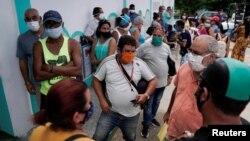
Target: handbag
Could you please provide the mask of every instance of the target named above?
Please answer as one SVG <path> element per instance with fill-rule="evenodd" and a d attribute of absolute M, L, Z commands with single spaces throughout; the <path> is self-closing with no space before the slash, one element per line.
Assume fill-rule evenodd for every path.
<path fill-rule="evenodd" d="M 130 82 L 136 90 L 137 90 L 138 94 L 143 94 L 145 93 L 149 83 L 148 81 L 142 78 L 141 78 L 138 83 L 137 85 L 133 82 L 135 81 L 130 81 Z M 116 60 L 119 66 L 121 66 L 122 71 L 124 75 L 125 75 L 128 80 L 130 79 L 130 78 L 125 69 L 124 68 L 117 59 L 116 57 Z M 148 99 L 146 102 L 140 105 L 141 107 L 141 109 L 145 109 L 146 108 L 148 104 Z"/>
<path fill-rule="evenodd" d="M 169 68 L 168 72 L 169 76 L 174 76 L 176 74 L 176 70 L 175 63 L 171 58 L 171 57 L 168 56 L 167 61 Z"/>

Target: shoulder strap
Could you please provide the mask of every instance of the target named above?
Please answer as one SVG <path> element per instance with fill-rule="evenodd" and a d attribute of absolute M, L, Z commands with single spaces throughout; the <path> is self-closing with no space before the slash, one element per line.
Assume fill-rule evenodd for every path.
<path fill-rule="evenodd" d="M 116 55 L 116 60 L 119 66 L 121 66 L 123 72 L 127 79 L 130 80 L 130 78 L 126 71 L 120 62 L 118 60 Z M 133 80 L 129 82 L 134 86 L 134 87 L 137 91 L 138 93 L 138 89 L 136 85 Z"/>
<path fill-rule="evenodd" d="M 88 136 L 81 134 L 77 134 L 73 135 L 63 141 L 73 141 L 79 138 L 84 138 Z"/>

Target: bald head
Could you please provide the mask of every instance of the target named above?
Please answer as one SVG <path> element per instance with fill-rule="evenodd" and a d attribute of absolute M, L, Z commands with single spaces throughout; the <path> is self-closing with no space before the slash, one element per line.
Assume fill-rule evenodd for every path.
<path fill-rule="evenodd" d="M 29 8 L 31 9 L 27 9 L 25 12 L 25 16 L 28 14 L 33 13 L 37 14 L 39 17 L 39 14 L 37 10 L 33 8 Z"/>
<path fill-rule="evenodd" d="M 208 35 L 201 35 L 197 37 L 196 37 L 193 43 L 194 44 L 199 44 L 199 45 L 202 50 L 203 51 L 205 51 L 202 53 L 217 53 L 218 51 L 218 42 L 215 40 L 216 39 Z"/>

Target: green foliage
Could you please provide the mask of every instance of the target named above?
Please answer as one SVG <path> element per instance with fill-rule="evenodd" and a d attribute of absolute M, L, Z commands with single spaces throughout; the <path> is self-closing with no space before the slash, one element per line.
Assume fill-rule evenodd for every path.
<path fill-rule="evenodd" d="M 175 0 L 175 9 L 179 11 L 180 13 L 184 13 L 184 12 L 188 14 L 188 15 L 192 15 L 197 11 L 202 9 L 206 9 L 210 11 L 216 11 L 222 9 L 226 12 L 227 12 L 232 4 L 233 3 L 243 3 L 247 0 Z"/>

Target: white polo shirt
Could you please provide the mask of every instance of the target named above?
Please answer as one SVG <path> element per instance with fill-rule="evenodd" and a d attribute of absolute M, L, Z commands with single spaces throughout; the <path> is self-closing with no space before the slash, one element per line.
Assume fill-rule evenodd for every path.
<path fill-rule="evenodd" d="M 136 115 L 140 112 L 140 106 L 135 107 L 132 102 L 130 101 L 135 99 L 138 94 L 136 90 L 130 83 L 127 79 L 125 75 L 123 75 L 122 71 L 119 66 L 115 58 L 116 55 L 112 55 L 104 59 L 97 69 L 96 73 L 94 75 L 97 79 L 101 81 L 105 80 L 106 84 L 107 94 L 107 96 L 112 105 L 111 110 L 120 114 L 127 117 L 132 117 Z M 138 58 L 135 58 L 133 63 L 128 64 L 124 65 L 123 63 L 124 70 L 125 69 L 130 77 L 132 70 L 132 65 L 134 66 L 133 79 L 133 81 L 137 84 L 140 79 L 143 78 L 148 81 L 154 78 L 155 76 L 148 66 L 147 66 L 145 62 Z M 133 91 L 131 89 L 132 87 Z"/>

